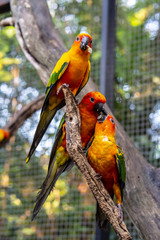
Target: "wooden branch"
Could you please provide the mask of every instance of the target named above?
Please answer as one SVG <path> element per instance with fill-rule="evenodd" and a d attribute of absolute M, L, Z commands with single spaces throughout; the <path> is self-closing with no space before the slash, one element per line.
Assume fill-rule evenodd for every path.
<path fill-rule="evenodd" d="M 105 214 L 106 214 L 107 218 L 112 225 L 119 239 L 127 240 L 132 239 L 126 227 L 125 223 L 120 221 L 118 210 L 108 193 L 105 189 L 101 181 L 102 180 L 97 179 L 95 171 L 93 169 L 88 162 L 83 152 L 83 151 L 80 134 L 80 125 L 81 123 L 79 110 L 75 101 L 74 97 L 72 93 L 69 89 L 64 86 L 62 88 L 65 96 L 66 108 L 66 144 L 67 150 L 70 156 L 74 161 L 85 178 L 95 198 L 99 204 Z"/>
<path fill-rule="evenodd" d="M 116 142 L 123 148 L 125 156 L 127 173 L 126 178 L 126 186 L 124 196 L 124 203 L 123 205 L 128 215 L 133 222 L 143 240 L 160 240 L 160 189 L 159 185 L 160 179 L 160 168 L 152 167 L 135 147 L 131 140 L 120 124 L 116 120 Z M 52 21 L 47 5 L 46 0 L 38 0 L 38 5 L 36 0 L 11 0 L 11 7 L 15 24 L 17 38 L 26 56 L 36 69 L 40 77 L 45 84 L 48 80 L 53 68 L 63 52 L 67 50 L 61 38 Z M 81 96 L 90 91 L 98 90 L 95 84 L 90 79 L 89 82 L 81 93 Z M 108 107 L 106 105 L 106 110 L 113 115 Z"/>
<path fill-rule="evenodd" d="M 14 26 L 14 21 L 12 17 L 8 17 L 6 18 L 1 20 L 0 23 L 0 27 L 13 26 Z"/>
<path fill-rule="evenodd" d="M 13 136 L 18 129 L 19 128 L 23 125 L 26 119 L 27 119 L 34 113 L 42 107 L 45 95 L 44 95 L 37 97 L 37 98 L 28 104 L 23 107 L 17 112 L 14 115 L 6 125 L 4 128 L 4 129 L 8 131 L 10 135 L 10 137 Z M 9 140 L 10 139 L 6 139 L 0 143 L 0 147 L 3 147 Z"/>

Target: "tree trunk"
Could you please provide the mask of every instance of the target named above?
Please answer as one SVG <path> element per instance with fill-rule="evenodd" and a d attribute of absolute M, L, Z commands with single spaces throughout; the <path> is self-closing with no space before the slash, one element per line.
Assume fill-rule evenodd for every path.
<path fill-rule="evenodd" d="M 160 240 L 160 168 L 155 168 L 151 166 L 135 147 L 130 139 L 121 126 L 116 120 L 117 142 L 123 149 L 125 154 L 127 175 L 126 178 L 126 186 L 124 196 L 124 206 L 125 210 L 137 229 L 142 239 L 147 240 Z M 46 0 L 11 0 L 11 7 L 15 24 L 17 37 L 23 51 L 26 56 L 36 69 L 42 81 L 46 84 L 55 64 L 63 52 L 67 50 L 61 38 L 52 21 L 47 5 Z M 97 90 L 95 85 L 90 79 L 83 92 L 83 94 L 89 91 Z M 107 111 L 113 115 L 107 105 L 106 107 Z"/>

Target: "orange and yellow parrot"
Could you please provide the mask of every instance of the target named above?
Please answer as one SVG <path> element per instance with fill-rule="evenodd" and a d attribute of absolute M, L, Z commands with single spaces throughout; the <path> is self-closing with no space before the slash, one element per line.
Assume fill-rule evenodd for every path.
<path fill-rule="evenodd" d="M 73 165 L 73 163 L 69 156 L 69 155 L 66 149 L 66 142 L 65 121 L 63 117 L 58 129 L 53 147 L 51 153 L 47 176 L 46 177 L 41 187 L 41 190 L 37 198 L 35 207 L 33 211 L 32 220 L 38 213 L 40 209 L 44 203 L 46 199 L 55 185 L 56 182 L 59 177 L 66 169 L 70 169 Z M 88 143 L 91 139 L 94 133 L 95 127 L 97 120 L 99 114 L 107 114 L 104 109 L 103 106 L 106 101 L 105 97 L 101 93 L 97 92 L 90 92 L 85 95 L 79 105 L 79 109 L 81 118 L 81 127 L 80 131 L 82 143 L 84 150 Z"/>
<path fill-rule="evenodd" d="M 8 139 L 10 135 L 8 131 L 1 129 L 0 130 L 0 141 L 1 143 L 4 139 Z"/>
<path fill-rule="evenodd" d="M 107 116 L 103 115 L 100 115 L 96 124 L 94 138 L 93 136 L 92 142 L 88 150 L 87 154 L 87 158 L 90 164 L 98 175 L 100 175 L 102 181 L 106 189 L 112 198 L 113 198 L 115 194 L 117 204 L 119 211 L 119 215 L 123 220 L 123 215 L 121 206 L 122 204 L 123 189 L 125 185 L 125 161 L 122 149 L 116 144 L 115 137 L 115 123 L 113 118 L 109 113 Z M 100 227 L 100 228 L 104 228 L 108 225 L 105 217 L 102 211 L 98 205 L 97 210 L 97 221 Z"/>
<path fill-rule="evenodd" d="M 41 140 L 47 128 L 57 111 L 65 105 L 64 96 L 61 87 L 64 84 L 69 87 L 72 92 L 74 96 L 78 94 L 88 81 L 91 68 L 89 58 L 92 51 L 91 45 L 92 43 L 92 39 L 90 35 L 85 33 L 80 33 L 76 38 L 70 50 L 62 55 L 55 67 L 48 82 L 46 90 L 46 94 L 39 121 L 34 137 L 30 150 L 27 157 L 26 162 L 28 162 L 37 146 Z"/>

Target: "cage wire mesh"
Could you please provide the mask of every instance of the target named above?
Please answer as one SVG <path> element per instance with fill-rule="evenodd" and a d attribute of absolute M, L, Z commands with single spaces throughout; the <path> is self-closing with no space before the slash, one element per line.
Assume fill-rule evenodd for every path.
<path fill-rule="evenodd" d="M 54 140 L 54 135 L 60 119 L 63 113 L 57 114 L 31 161 L 27 166 L 25 163 L 25 158 L 32 140 L 34 132 L 38 122 L 40 112 L 39 111 L 29 118 L 25 123 L 18 131 L 15 137 L 12 137 L 9 144 L 4 148 L 0 148 L 0 239 L 6 240 L 13 239 L 17 240 L 56 239 L 56 240 L 67 239 L 74 240 L 79 239 L 83 240 L 94 239 L 95 233 L 95 201 L 85 181 L 75 166 L 69 173 L 64 174 L 57 182 L 55 189 L 50 195 L 34 222 L 31 222 L 31 214 L 38 190 L 42 183 L 46 174 L 49 154 Z M 117 31 L 115 89 L 115 114 L 128 133 L 147 160 L 157 167 L 159 166 L 160 152 L 160 140 L 159 136 L 160 124 L 160 98 L 159 90 L 160 86 L 159 45 L 160 3 L 157 1 L 133 1 L 117 0 Z M 0 41 L 2 61 L 2 67 L 0 73 L 0 127 L 3 128 L 11 115 L 43 92 L 45 88 L 33 68 L 26 60 L 22 53 L 16 40 L 15 33 L 13 28 L 7 28 L 0 31 Z M 49 0 L 48 3 L 53 19 L 54 23 L 59 30 L 64 41 L 69 49 L 76 35 L 81 31 L 87 31 L 93 36 L 93 53 L 91 58 L 92 70 L 91 75 L 94 81 L 99 85 L 100 75 L 101 41 L 102 1 L 89 0 L 87 1 L 80 0 L 74 1 L 56 0 Z M 124 220 L 130 232 L 134 239 L 139 240 L 138 234 L 126 215 Z M 112 230 L 111 231 L 110 240 L 118 239 Z M 13 59 L 7 64 L 6 58 Z"/>
<path fill-rule="evenodd" d="M 127 4 L 127 1 L 121 1 L 123 8 L 125 19 L 129 18 L 126 24 L 124 18 L 121 18 L 121 8 L 118 8 L 119 12 L 118 17 L 119 22 L 117 32 L 120 35 L 118 39 L 122 38 L 120 31 L 121 27 L 120 24 L 124 24 L 125 34 L 123 36 L 125 39 L 125 46 L 121 47 L 117 46 L 117 52 L 119 55 L 116 62 L 116 84 L 116 93 L 115 98 L 117 103 L 121 105 L 120 109 L 123 113 L 120 118 L 122 124 L 124 125 L 125 129 L 132 138 L 135 144 L 150 163 L 158 167 L 160 162 L 159 147 L 159 131 L 160 127 L 159 118 L 159 106 L 160 96 L 159 91 L 160 85 L 159 76 L 160 78 L 159 61 L 159 46 L 160 15 L 159 11 L 160 9 L 160 5 L 159 1 L 128 1 L 134 3 L 128 7 L 130 8 L 123 7 Z"/>
<path fill-rule="evenodd" d="M 160 81 L 159 58 L 160 54 L 159 50 L 160 42 L 159 34 L 160 26 L 160 1 L 118 1 L 117 14 L 117 38 L 116 61 L 115 108 L 115 114 L 127 132 L 134 142 L 136 146 L 147 160 L 154 166 L 159 167 L 160 165 L 160 157 L 159 153 L 160 143 L 159 133 L 160 127 L 159 113 L 160 89 Z M 131 234 L 134 239 L 140 239 L 135 229 L 125 214 L 125 221 Z"/>

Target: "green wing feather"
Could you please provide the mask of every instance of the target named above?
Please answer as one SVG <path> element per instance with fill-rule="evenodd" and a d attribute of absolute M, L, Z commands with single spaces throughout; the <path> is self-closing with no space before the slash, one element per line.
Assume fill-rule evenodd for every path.
<path fill-rule="evenodd" d="M 69 64 L 70 60 L 70 58 L 68 54 L 69 53 L 64 53 L 57 63 L 51 75 L 46 88 L 46 92 L 45 99 L 42 109 L 42 111 L 44 110 L 46 105 L 48 105 L 48 100 L 51 92 L 53 88 L 57 82 L 61 77 L 67 68 Z"/>
<path fill-rule="evenodd" d="M 117 149 L 116 160 L 118 171 L 120 184 L 121 186 L 121 191 L 123 194 L 123 190 L 125 186 L 126 171 L 125 164 L 125 160 L 123 152 L 121 148 L 119 146 Z"/>
<path fill-rule="evenodd" d="M 59 125 L 56 133 L 56 137 L 55 137 L 56 139 L 61 131 L 62 133 L 63 124 L 65 123 L 65 119 L 66 113 L 65 113 L 62 118 Z"/>
<path fill-rule="evenodd" d="M 63 139 L 63 125 L 65 122 L 65 118 L 66 114 L 64 114 L 58 127 L 56 134 L 54 143 L 52 149 L 50 157 L 50 159 L 48 167 L 48 175 L 50 175 L 52 169 L 55 161 L 55 156 L 57 148 L 58 145 L 61 144 L 61 143 Z M 63 168 L 63 172 L 64 170 L 68 170 L 68 171 L 72 168 L 73 164 L 74 166 L 73 161 L 72 162 L 70 158 L 68 161 L 69 162 L 65 164 L 65 168 Z"/>
<path fill-rule="evenodd" d="M 61 120 L 59 125 L 55 136 L 55 140 L 53 145 L 51 153 L 50 160 L 48 167 L 48 173 L 49 171 L 49 170 L 51 166 L 53 160 L 57 149 L 57 146 L 59 142 L 61 137 L 62 137 L 63 125 L 65 122 L 65 115 L 67 114 L 64 114 Z"/>
<path fill-rule="evenodd" d="M 41 189 L 37 197 L 35 206 L 33 212 L 32 216 L 32 220 L 33 220 L 40 210 L 51 191 L 55 185 L 56 182 L 63 172 L 70 169 L 74 164 L 71 159 L 68 159 L 68 161 L 64 162 L 64 164 L 60 166 L 58 166 L 56 159 L 56 153 L 58 145 L 60 144 L 63 137 L 64 137 L 63 132 L 63 125 L 65 122 L 65 115 L 64 115 L 59 125 L 56 135 L 54 143 L 52 149 L 50 157 L 50 160 L 48 168 L 48 172 L 46 177 L 41 187 Z"/>

